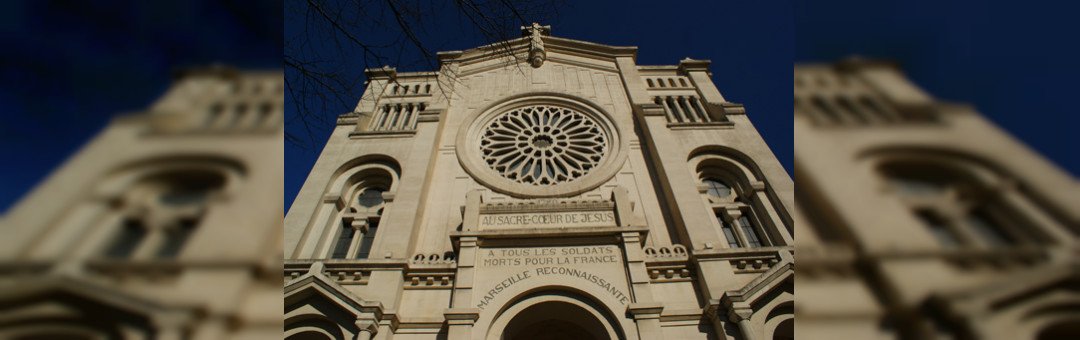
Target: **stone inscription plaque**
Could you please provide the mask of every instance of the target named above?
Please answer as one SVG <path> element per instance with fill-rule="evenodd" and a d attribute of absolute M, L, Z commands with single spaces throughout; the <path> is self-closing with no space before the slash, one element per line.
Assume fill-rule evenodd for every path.
<path fill-rule="evenodd" d="M 614 211 L 607 211 L 552 212 L 522 213 L 484 214 L 480 215 L 479 228 L 484 229 L 527 228 L 549 228 L 572 227 L 612 227 L 616 225 Z"/>
<path fill-rule="evenodd" d="M 626 292 L 625 275 L 622 264 L 622 254 L 617 246 L 599 246 L 511 248 L 483 249 L 479 250 L 476 267 L 482 274 L 477 286 L 480 291 L 474 296 L 476 307 L 481 310 L 499 304 L 503 293 L 523 285 L 533 286 L 541 285 L 545 282 L 559 282 L 574 285 L 588 285 L 593 286 L 618 303 L 627 304 L 630 298 Z"/>

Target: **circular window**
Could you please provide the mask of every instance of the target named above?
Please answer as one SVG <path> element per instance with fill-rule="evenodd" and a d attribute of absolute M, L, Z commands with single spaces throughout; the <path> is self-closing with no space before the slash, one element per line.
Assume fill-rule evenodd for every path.
<path fill-rule="evenodd" d="M 459 131 L 457 149 L 459 158 L 466 171 L 482 184 L 502 193 L 520 197 L 549 197 L 574 195 L 594 188 L 611 178 L 625 159 L 626 146 L 619 136 L 618 130 L 606 112 L 582 100 L 562 95 L 545 93 L 529 95 L 506 101 L 474 114 Z"/>
<path fill-rule="evenodd" d="M 514 109 L 499 115 L 486 126 L 481 137 L 480 146 L 484 162 L 503 177 L 519 183 L 538 185 L 552 185 L 572 181 L 585 175 L 599 164 L 607 151 L 608 137 L 599 124 L 587 116 L 570 108 L 547 105 L 532 105 Z"/>

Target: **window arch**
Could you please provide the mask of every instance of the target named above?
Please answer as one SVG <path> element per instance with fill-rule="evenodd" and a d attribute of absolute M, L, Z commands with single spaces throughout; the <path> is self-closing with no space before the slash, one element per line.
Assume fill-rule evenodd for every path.
<path fill-rule="evenodd" d="M 1004 199 L 1013 184 L 1012 180 L 992 168 L 966 158 L 930 152 L 891 152 L 877 155 L 874 164 L 875 170 L 887 192 L 898 200 L 911 211 L 912 216 L 934 237 L 942 248 L 999 248 L 1038 243 L 1048 240 L 1049 236 L 1031 227 L 1032 223 Z"/>
<path fill-rule="evenodd" d="M 89 236 L 89 244 L 99 256 L 116 259 L 167 259 L 179 256 L 202 222 L 208 211 L 237 186 L 242 173 L 238 165 L 227 161 L 212 159 L 190 158 L 180 159 L 154 160 L 124 167 L 103 179 L 96 190 L 98 196 L 107 197 L 109 213 L 96 233 Z"/>
<path fill-rule="evenodd" d="M 788 245 L 792 244 L 790 229 L 778 216 L 775 212 L 778 208 L 766 192 L 767 188 L 759 175 L 745 161 L 738 159 L 718 148 L 704 148 L 693 154 L 689 161 L 699 185 L 698 189 L 704 202 L 713 214 L 716 222 L 729 248 L 749 248 Z"/>
<path fill-rule="evenodd" d="M 365 179 L 358 183 L 347 208 L 347 212 L 342 215 L 342 226 L 330 257 L 340 259 L 351 258 L 368 258 L 386 205 L 385 195 L 389 186 L 389 179 L 379 176 L 365 177 Z"/>
<path fill-rule="evenodd" d="M 394 189 L 401 173 L 396 162 L 385 156 L 375 155 L 359 158 L 344 165 L 330 184 L 321 215 L 316 220 L 324 221 L 326 228 L 311 231 L 312 235 L 305 235 L 304 238 L 317 237 L 319 241 L 310 255 L 314 258 L 349 259 L 368 258 L 376 243 L 376 238 L 382 219 L 390 212 Z"/>

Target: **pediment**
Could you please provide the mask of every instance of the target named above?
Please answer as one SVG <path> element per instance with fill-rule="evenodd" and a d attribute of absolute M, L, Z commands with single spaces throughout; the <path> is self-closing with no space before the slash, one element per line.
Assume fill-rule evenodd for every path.
<path fill-rule="evenodd" d="M 977 287 L 970 287 L 954 292 L 937 294 L 930 298 L 930 303 L 941 305 L 954 314 L 970 316 L 984 314 L 1029 302 L 1038 302 L 1041 298 L 1052 294 L 1072 296 L 1071 304 L 1080 304 L 1080 270 L 1071 265 L 1062 265 L 1036 269 L 1023 273 L 1016 273 Z M 1034 306 L 1029 306 L 1032 310 L 1040 308 L 1039 302 Z"/>
<path fill-rule="evenodd" d="M 121 334 L 153 334 L 155 327 L 163 322 L 178 325 L 188 324 L 193 321 L 196 311 L 194 307 L 161 303 L 89 280 L 66 277 L 45 277 L 19 281 L 0 288 L 0 323 L 15 325 L 0 332 L 0 338 L 49 334 L 49 336 L 73 336 L 77 334 L 94 337 L 101 336 L 117 336 Z"/>
<path fill-rule="evenodd" d="M 112 311 L 147 317 L 153 314 L 178 308 L 175 306 L 168 306 L 164 304 L 127 293 L 92 281 L 66 277 L 49 277 L 23 281 L 0 289 L 0 305 L 10 306 L 23 305 L 29 305 L 44 301 L 68 301 L 89 312 Z"/>
<path fill-rule="evenodd" d="M 290 282 L 284 288 L 286 312 L 305 304 L 310 304 L 311 299 L 329 301 L 344 311 L 356 316 L 365 313 L 374 313 L 381 314 L 383 310 L 382 304 L 378 302 L 366 301 L 335 282 L 318 273 L 310 272 Z"/>
<path fill-rule="evenodd" d="M 749 307 L 758 303 L 773 292 L 785 288 L 787 284 L 793 284 L 794 280 L 794 264 L 786 261 L 774 266 L 738 290 L 729 291 L 724 293 L 720 300 L 726 305 Z"/>
<path fill-rule="evenodd" d="M 636 47 L 627 47 L 613 46 L 557 37 L 543 36 L 546 57 L 545 68 L 548 63 L 560 63 L 566 66 L 587 68 L 599 70 L 617 72 L 615 61 L 616 57 L 628 57 L 636 61 Z M 456 62 L 462 66 L 457 75 L 464 76 L 509 67 L 514 69 L 527 70 L 533 68 L 528 64 L 527 57 L 530 46 L 528 38 L 520 38 L 499 43 L 487 45 L 464 51 L 440 52 L 440 62 Z"/>

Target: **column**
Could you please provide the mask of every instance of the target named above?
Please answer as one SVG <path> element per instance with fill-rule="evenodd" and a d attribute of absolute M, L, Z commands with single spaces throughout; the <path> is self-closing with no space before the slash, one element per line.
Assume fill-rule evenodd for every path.
<path fill-rule="evenodd" d="M 423 111 L 421 107 L 424 106 L 421 104 L 416 104 L 414 107 L 413 113 L 410 120 L 406 125 L 406 129 L 413 130 L 417 129 L 416 128 L 416 122 L 417 124 L 419 114 Z"/>
<path fill-rule="evenodd" d="M 680 108 L 687 117 L 689 122 L 699 122 L 694 112 L 689 107 L 685 98 L 681 96 L 676 98 L 676 105 Z"/>
<path fill-rule="evenodd" d="M 418 108 L 418 104 L 408 104 L 407 112 L 404 118 L 402 119 L 400 128 L 398 129 L 405 130 L 413 130 L 413 123 L 417 114 Z"/>
<path fill-rule="evenodd" d="M 345 204 L 340 195 L 325 195 L 316 214 L 313 215 L 312 222 L 309 223 L 303 234 L 292 255 L 292 258 L 314 258 L 321 257 L 323 253 L 318 252 L 325 244 L 325 237 L 327 233 L 332 234 L 331 229 L 337 227 L 337 220 L 339 211 L 344 208 Z"/>
<path fill-rule="evenodd" d="M 669 110 L 665 110 L 665 115 L 666 113 L 667 120 L 669 123 L 673 122 L 677 122 L 677 120 L 673 115 L 673 113 Z M 663 100 L 660 96 L 655 99 L 655 103 L 658 105 L 664 106 Z"/>
<path fill-rule="evenodd" d="M 738 220 L 742 215 L 742 211 L 735 207 L 724 208 L 722 213 L 722 217 L 729 225 L 737 237 L 737 243 L 739 243 L 740 247 L 749 247 L 747 239 Z"/>
<path fill-rule="evenodd" d="M 444 311 L 444 317 L 448 325 L 447 340 L 467 340 L 472 339 L 472 328 L 479 316 L 479 309 L 473 308 L 454 308 Z"/>
<path fill-rule="evenodd" d="M 638 332 L 639 338 L 643 340 L 650 339 L 664 339 L 660 324 L 660 318 L 663 307 L 660 303 L 633 303 L 627 306 L 628 313 L 633 316 Z"/>
<path fill-rule="evenodd" d="M 687 120 L 681 111 L 677 107 L 677 103 L 676 105 L 671 97 L 665 97 L 665 101 L 669 109 L 675 115 L 677 122 L 682 123 L 687 121 Z"/>
<path fill-rule="evenodd" d="M 185 338 L 183 333 L 185 324 L 189 321 L 189 317 L 181 312 L 164 311 L 151 315 L 151 319 L 156 335 L 156 339 L 167 340 L 180 340 Z"/>
<path fill-rule="evenodd" d="M 793 231 L 785 222 L 774 207 L 765 190 L 763 182 L 754 182 L 754 192 L 752 197 L 755 202 L 754 203 L 764 210 L 764 214 L 760 213 L 757 214 L 759 217 L 765 215 L 765 218 L 758 218 L 763 222 L 762 229 L 766 228 L 765 222 L 773 226 L 774 232 L 780 236 L 780 240 L 771 240 L 771 245 L 775 246 L 780 245 L 778 241 L 782 240 L 784 245 L 794 245 Z M 761 189 L 756 188 L 760 183 Z"/>
<path fill-rule="evenodd" d="M 377 321 L 372 317 L 361 316 L 356 319 L 355 324 L 359 330 L 356 339 L 359 340 L 371 340 L 378 331 L 378 325 Z"/>
<path fill-rule="evenodd" d="M 166 234 L 163 226 L 147 225 L 142 226 L 147 229 L 147 232 L 134 251 L 131 256 L 132 259 L 150 259 L 155 257 L 156 253 L 164 244 L 166 240 Z"/>
<path fill-rule="evenodd" d="M 736 322 L 744 340 L 753 340 L 757 338 L 756 334 L 753 329 L 750 319 L 753 312 L 750 308 L 740 307 L 735 307 L 728 310 L 728 317 L 732 322 Z"/>
<path fill-rule="evenodd" d="M 392 118 L 388 119 L 388 121 L 386 125 L 385 130 L 395 130 L 397 126 L 398 121 L 402 113 L 405 109 L 400 103 L 394 107 L 393 111 Z"/>
<path fill-rule="evenodd" d="M 375 131 L 381 126 L 382 122 L 385 118 L 388 110 L 388 106 L 382 106 L 384 107 L 379 107 L 375 110 L 371 121 L 368 130 L 371 131 Z"/>
<path fill-rule="evenodd" d="M 357 252 L 362 239 L 368 231 L 368 224 L 366 218 L 358 218 L 353 220 L 348 224 L 354 231 L 350 245 L 346 254 L 346 259 L 352 259 L 357 257 Z"/>
<path fill-rule="evenodd" d="M 703 122 L 710 122 L 712 121 L 711 117 L 708 112 L 701 104 L 696 97 L 690 97 L 690 103 L 693 107 L 700 115 Z"/>

